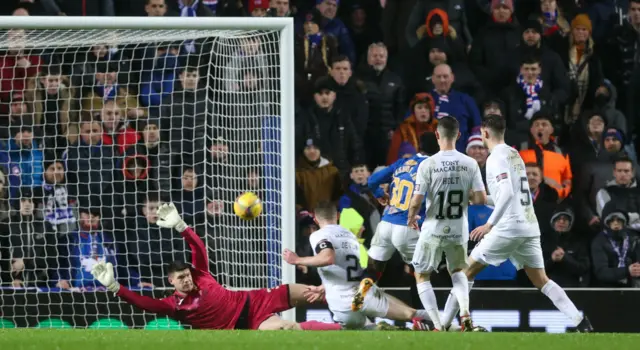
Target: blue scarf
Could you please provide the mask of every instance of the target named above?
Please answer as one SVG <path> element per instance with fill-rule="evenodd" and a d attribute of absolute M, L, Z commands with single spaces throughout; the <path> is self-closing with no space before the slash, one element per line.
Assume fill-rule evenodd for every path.
<path fill-rule="evenodd" d="M 310 35 L 307 35 L 307 39 L 309 40 L 310 47 L 313 48 L 314 48 L 321 44 L 323 36 L 322 32 L 318 32 L 318 33 Z"/>
<path fill-rule="evenodd" d="M 206 6 L 215 14 L 216 14 L 217 8 L 218 0 L 202 0 L 202 3 Z"/>
<path fill-rule="evenodd" d="M 532 108 L 535 101 L 539 101 L 539 93 L 543 85 L 542 80 L 538 77 L 533 85 L 525 81 L 521 73 L 517 78 L 517 82 L 523 90 L 526 96 L 526 101 L 527 109 Z"/>
<path fill-rule="evenodd" d="M 558 16 L 558 12 L 556 9 L 556 11 L 552 13 L 548 12 L 544 12 L 543 15 L 543 20 L 545 25 L 550 27 L 556 25 Z"/>
<path fill-rule="evenodd" d="M 116 96 L 117 98 L 117 94 L 118 86 L 114 84 L 112 85 L 104 85 L 96 86 L 95 88 L 97 93 L 102 97 L 104 101 L 115 100 Z"/>
<path fill-rule="evenodd" d="M 183 17 L 196 17 L 196 10 L 200 0 L 194 0 L 192 4 L 188 6 L 183 3 L 183 0 L 179 0 L 178 3 L 181 12 L 180 16 Z"/>
<path fill-rule="evenodd" d="M 58 224 L 75 223 L 76 219 L 73 212 L 73 208 L 68 203 L 68 193 L 66 187 L 63 185 L 58 185 L 46 184 L 43 186 L 45 193 L 45 219 L 56 231 Z"/>

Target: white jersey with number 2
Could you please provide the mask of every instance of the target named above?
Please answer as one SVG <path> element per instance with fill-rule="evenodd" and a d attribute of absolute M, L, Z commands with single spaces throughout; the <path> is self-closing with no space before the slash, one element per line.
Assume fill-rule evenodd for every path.
<path fill-rule="evenodd" d="M 426 217 L 422 227 L 422 235 L 427 235 L 431 241 L 439 240 L 444 244 L 448 243 L 461 244 L 466 243 L 469 238 L 467 213 L 470 191 L 485 191 L 479 166 L 474 159 L 455 150 L 448 150 L 439 152 L 421 163 L 417 173 L 415 194 L 426 195 Z"/>
<path fill-rule="evenodd" d="M 505 237 L 534 237 L 540 235 L 540 230 L 533 206 L 533 202 L 527 178 L 525 165 L 517 150 L 505 144 L 499 144 L 494 147 L 489 156 L 486 163 L 486 171 L 487 185 L 497 209 L 500 202 L 501 190 L 502 182 L 510 182 L 513 195 L 507 203 L 502 215 L 489 233 Z"/>
<path fill-rule="evenodd" d="M 354 294 L 358 287 L 363 274 L 363 270 L 360 264 L 360 247 L 356 237 L 353 233 L 339 225 L 327 225 L 311 234 L 309 238 L 312 249 L 314 249 L 314 254 L 317 254 L 324 249 L 334 249 L 335 253 L 335 264 L 318 268 L 318 272 L 324 286 L 327 303 L 332 312 L 351 310 L 351 304 Z"/>

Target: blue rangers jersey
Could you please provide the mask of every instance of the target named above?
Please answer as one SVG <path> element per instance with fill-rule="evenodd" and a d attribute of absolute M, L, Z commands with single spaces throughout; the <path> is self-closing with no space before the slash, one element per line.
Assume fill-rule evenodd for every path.
<path fill-rule="evenodd" d="M 368 186 L 374 193 L 377 199 L 383 195 L 382 191 L 377 191 L 382 184 L 389 184 L 388 191 L 390 195 L 389 204 L 385 209 L 383 215 L 382 220 L 393 224 L 406 226 L 408 215 L 408 211 L 413 193 L 417 171 L 420 163 L 428 157 L 419 153 L 414 156 L 409 158 L 402 158 L 386 168 L 371 175 L 368 180 Z M 425 203 L 423 202 L 422 207 L 419 213 L 425 213 Z M 418 223 L 421 227 L 424 218 L 421 218 Z"/>

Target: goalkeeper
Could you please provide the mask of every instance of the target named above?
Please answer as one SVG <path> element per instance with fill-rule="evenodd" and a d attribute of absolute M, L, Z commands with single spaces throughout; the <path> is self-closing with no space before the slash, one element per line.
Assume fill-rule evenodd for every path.
<path fill-rule="evenodd" d="M 308 286 L 299 284 L 281 285 L 274 288 L 248 291 L 231 291 L 221 286 L 209 272 L 206 248 L 203 242 L 191 228 L 184 222 L 173 204 L 164 204 L 157 210 L 158 218 L 157 225 L 166 228 L 172 228 L 180 232 L 192 251 L 192 266 L 182 262 L 172 262 L 168 267 L 168 282 L 176 288 L 174 294 L 161 300 L 137 294 L 116 282 L 112 264 L 102 262 L 95 265 L 91 272 L 94 277 L 109 290 L 125 301 L 145 311 L 165 315 L 198 329 L 238 329 L 277 330 L 281 329 L 314 330 L 339 330 L 341 325 L 312 321 L 297 323 L 283 320 L 276 314 L 293 307 L 306 304 L 308 300 L 322 300 L 323 296 Z"/>

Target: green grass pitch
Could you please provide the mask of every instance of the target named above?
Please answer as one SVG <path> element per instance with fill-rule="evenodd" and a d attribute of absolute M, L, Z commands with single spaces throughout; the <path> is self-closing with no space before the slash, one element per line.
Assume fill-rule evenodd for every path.
<path fill-rule="evenodd" d="M 640 334 L 555 334 L 533 333 L 445 333 L 398 331 L 393 332 L 373 331 L 312 332 L 294 331 L 167 331 L 119 330 L 54 330 L 15 329 L 11 330 L 0 330 L 0 349 L 13 350 L 46 350 L 50 349 L 71 350 L 89 350 L 93 349 L 110 350 L 144 349 L 159 350 L 199 350 L 210 349 L 221 350 L 240 349 L 263 350 L 277 349 L 318 350 L 328 349 L 332 350 L 373 349 L 396 350 L 421 349 L 489 350 L 502 349 L 527 350 L 613 349 L 617 350 L 640 349 Z"/>

